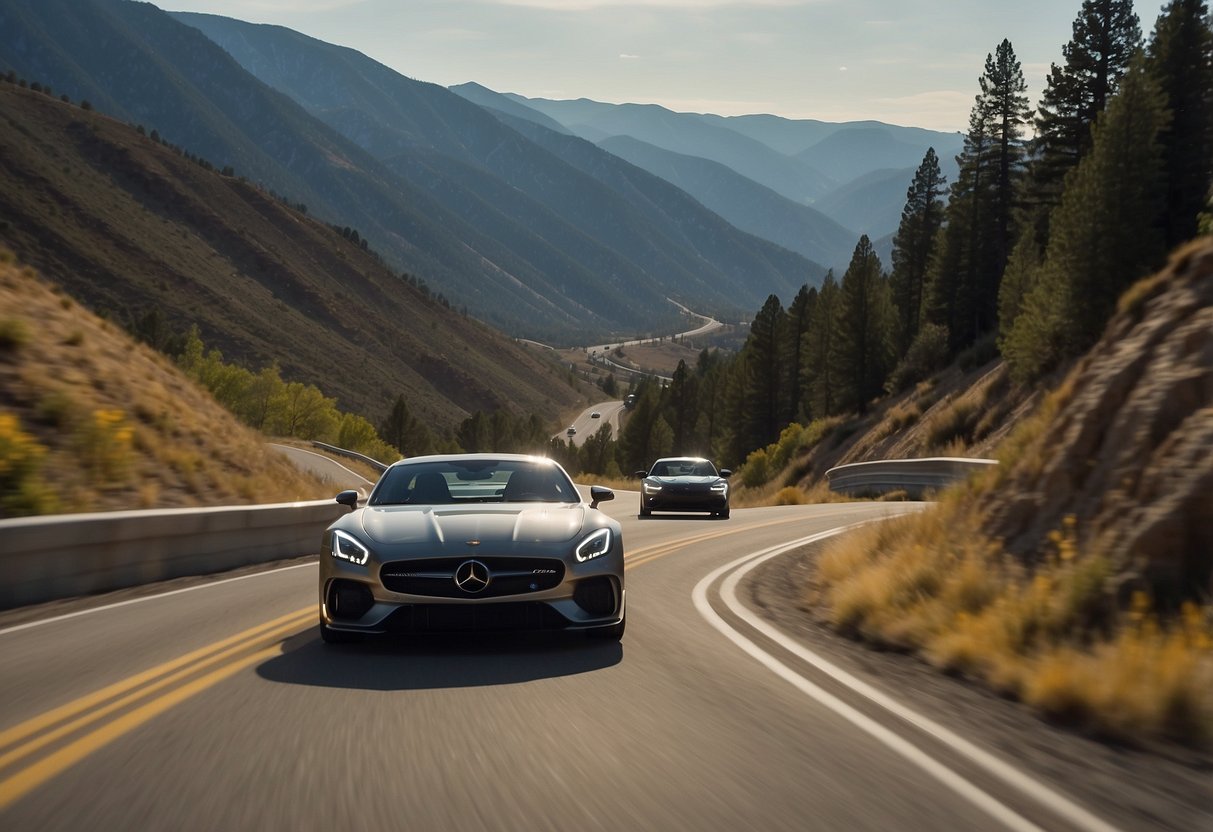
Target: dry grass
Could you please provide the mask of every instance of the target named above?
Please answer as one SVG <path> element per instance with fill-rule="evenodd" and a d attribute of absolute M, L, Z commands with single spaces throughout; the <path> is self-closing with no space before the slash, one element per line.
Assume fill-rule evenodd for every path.
<path fill-rule="evenodd" d="M 0 430 L 0 516 L 105 510 L 287 501 L 328 497 L 328 489 L 265 445 L 265 438 L 242 425 L 163 356 L 132 340 L 78 304 L 71 304 L 30 270 L 17 268 L 10 253 L 0 254 L 0 309 L 26 333 L 27 343 L 0 359 L 0 402 L 6 419 Z"/>
<path fill-rule="evenodd" d="M 587 486 L 596 485 L 622 491 L 640 491 L 640 480 L 633 478 L 614 478 L 592 474 L 581 474 L 573 477 L 575 483 Z"/>
<path fill-rule="evenodd" d="M 917 652 L 940 669 L 976 678 L 1054 718 L 1095 733 L 1128 741 L 1154 737 L 1203 744 L 1213 739 L 1213 609 L 1188 605 L 1179 618 L 1165 622 L 1149 612 L 1149 601 L 1139 594 L 1131 611 L 1118 610 L 1111 590 L 1112 565 L 1101 552 L 1080 550 L 1072 520 L 1050 537 L 1050 546 L 1032 570 L 1005 554 L 998 543 L 982 535 L 979 518 L 967 505 L 973 491 L 986 486 L 975 484 L 946 494 L 934 510 L 864 528 L 833 542 L 819 561 L 814 598 L 827 604 L 831 621 L 838 629 L 882 646 Z"/>

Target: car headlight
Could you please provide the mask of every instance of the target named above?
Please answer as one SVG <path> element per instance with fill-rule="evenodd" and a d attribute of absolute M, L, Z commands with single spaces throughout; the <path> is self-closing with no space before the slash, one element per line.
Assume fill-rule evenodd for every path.
<path fill-rule="evenodd" d="M 721 493 L 725 492 L 727 489 L 727 483 L 723 482 L 719 482 L 711 486 L 711 491 Z"/>
<path fill-rule="evenodd" d="M 365 565 L 369 557 L 369 550 L 350 534 L 339 530 L 334 530 L 331 537 L 331 553 L 333 557 L 351 562 L 357 565 Z"/>
<path fill-rule="evenodd" d="M 577 562 L 584 562 L 607 553 L 611 549 L 612 539 L 611 529 L 603 528 L 589 535 L 576 548 L 574 553 Z"/>
<path fill-rule="evenodd" d="M 646 481 L 642 483 L 642 489 L 645 494 L 652 494 L 660 492 L 662 490 L 662 486 L 657 484 Z"/>

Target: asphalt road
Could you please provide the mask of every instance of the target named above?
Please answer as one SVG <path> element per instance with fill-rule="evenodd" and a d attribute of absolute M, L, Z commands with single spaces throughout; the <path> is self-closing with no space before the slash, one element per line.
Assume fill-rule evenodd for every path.
<path fill-rule="evenodd" d="M 587 439 L 600 429 L 603 423 L 612 425 L 612 435 L 614 439 L 618 439 L 620 434 L 620 417 L 624 410 L 624 401 L 608 401 L 595 404 L 589 407 L 576 417 L 571 426 L 576 428 L 576 434 L 570 438 L 567 434 L 567 426 L 553 437 L 566 441 L 571 438 L 577 447 L 583 445 Z M 601 415 L 596 419 L 592 417 L 593 412 L 597 412 Z"/>
<path fill-rule="evenodd" d="M 271 447 L 289 458 L 300 468 L 311 473 L 319 479 L 330 482 L 337 488 L 359 490 L 367 494 L 374 483 L 328 456 L 304 449 L 270 442 Z"/>
<path fill-rule="evenodd" d="M 0 631 L 0 829 L 180 830 L 513 829 L 537 830 L 792 829 L 870 830 L 1109 829 L 1063 797 L 1034 781 L 1024 784 L 820 669 L 753 624 L 736 598 L 737 585 L 770 547 L 914 507 L 872 503 L 735 510 L 729 522 L 677 517 L 639 521 L 637 494 L 623 493 L 603 507 L 623 521 L 628 559 L 628 632 L 620 645 L 563 637 L 450 638 L 411 643 L 325 646 L 316 632 L 316 570 L 313 562 Z"/>

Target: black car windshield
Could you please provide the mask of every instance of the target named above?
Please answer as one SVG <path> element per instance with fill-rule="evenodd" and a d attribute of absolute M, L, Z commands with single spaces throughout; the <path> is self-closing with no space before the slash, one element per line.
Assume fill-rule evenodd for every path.
<path fill-rule="evenodd" d="M 492 502 L 536 502 L 575 503 L 581 500 L 572 483 L 558 466 L 543 461 L 452 458 L 392 466 L 385 472 L 369 499 L 369 505 L 451 505 Z"/>
<path fill-rule="evenodd" d="M 717 476 L 717 472 L 712 463 L 705 460 L 668 460 L 655 462 L 650 475 L 655 477 L 706 476 Z"/>

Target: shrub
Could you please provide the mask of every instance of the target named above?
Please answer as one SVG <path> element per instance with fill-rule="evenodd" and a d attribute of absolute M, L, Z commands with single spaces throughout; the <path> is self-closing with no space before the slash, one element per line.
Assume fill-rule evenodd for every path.
<path fill-rule="evenodd" d="M 771 473 L 768 456 L 765 448 L 761 448 L 751 452 L 748 456 L 739 473 L 743 485 L 749 488 L 756 488 L 761 486 L 769 480 Z"/>
<path fill-rule="evenodd" d="M 100 485 L 124 482 L 132 463 L 133 428 L 128 424 L 124 411 L 103 409 L 93 411 L 90 418 L 82 423 L 76 431 L 76 441 L 77 451 L 83 464 L 91 474 L 95 483 Z"/>
<path fill-rule="evenodd" d="M 20 516 L 50 513 L 57 509 L 57 501 L 52 492 L 43 484 L 40 474 L 41 465 L 47 451 L 34 437 L 23 431 L 16 414 L 0 412 L 0 513 L 6 516 Z"/>
<path fill-rule="evenodd" d="M 948 329 L 942 325 L 928 323 L 919 331 L 904 357 L 892 373 L 886 387 L 890 393 L 899 392 L 922 380 L 947 363 L 948 355 Z"/>
<path fill-rule="evenodd" d="M 30 342 L 31 336 L 27 323 L 20 319 L 9 318 L 0 320 L 0 352 L 15 352 L 19 350 Z"/>
<path fill-rule="evenodd" d="M 772 500 L 774 505 L 802 505 L 808 502 L 808 497 L 802 489 L 794 486 L 787 486 L 778 491 L 774 496 Z"/>

